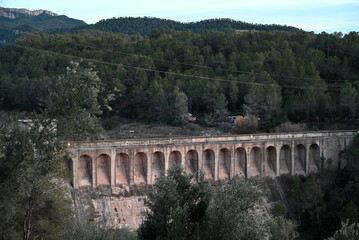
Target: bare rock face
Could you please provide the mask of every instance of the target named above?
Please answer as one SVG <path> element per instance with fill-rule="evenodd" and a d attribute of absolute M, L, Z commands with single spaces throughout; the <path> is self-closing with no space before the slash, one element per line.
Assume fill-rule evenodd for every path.
<path fill-rule="evenodd" d="M 21 8 L 22 9 L 12 8 L 4 8 L 0 7 L 0 17 L 3 17 L 13 19 L 17 18 L 22 14 L 28 15 L 31 16 L 37 16 L 42 14 L 46 14 L 52 16 L 57 16 L 59 15 L 50 11 L 44 10 L 36 10 L 32 11 L 27 9 Z"/>
<path fill-rule="evenodd" d="M 82 187 L 78 189 L 70 188 L 73 207 L 75 212 L 86 216 L 90 221 L 100 221 L 109 226 L 116 228 L 128 228 L 132 230 L 138 229 L 142 222 L 145 215 L 148 210 L 144 203 L 146 198 L 145 194 L 147 186 L 127 188 L 115 187 L 111 188 L 107 187 L 98 187 L 95 189 L 89 186 L 87 187 Z"/>

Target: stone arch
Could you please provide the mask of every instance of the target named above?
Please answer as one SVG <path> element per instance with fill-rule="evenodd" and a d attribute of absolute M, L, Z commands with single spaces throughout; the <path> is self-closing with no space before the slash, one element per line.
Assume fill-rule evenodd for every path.
<path fill-rule="evenodd" d="M 137 152 L 134 158 L 134 183 L 137 184 L 146 184 L 147 182 L 147 156 L 146 154 L 142 152 Z"/>
<path fill-rule="evenodd" d="M 152 169 L 152 183 L 154 183 L 156 178 L 160 176 L 161 172 L 164 172 L 165 168 L 165 157 L 163 153 L 159 151 L 157 151 L 153 154 Z"/>
<path fill-rule="evenodd" d="M 231 162 L 231 153 L 229 149 L 225 148 L 224 148 L 220 150 L 218 158 L 218 166 L 219 174 L 218 179 L 223 180 L 228 179 L 230 178 Z"/>
<path fill-rule="evenodd" d="M 111 157 L 106 154 L 101 154 L 97 159 L 97 185 L 110 185 L 111 183 Z"/>
<path fill-rule="evenodd" d="M 268 146 L 266 150 L 267 159 L 268 169 L 269 170 L 268 175 L 272 177 L 275 177 L 277 172 L 277 155 L 276 148 L 273 146 Z"/>
<path fill-rule="evenodd" d="M 338 155 L 339 163 L 339 167 L 342 169 L 344 169 L 347 164 L 347 161 L 345 157 L 344 151 L 342 151 L 344 150 L 340 151 Z"/>
<path fill-rule="evenodd" d="M 83 155 L 81 156 L 80 156 L 78 164 L 78 182 L 79 186 L 91 186 L 92 182 L 92 158 L 88 155 Z"/>
<path fill-rule="evenodd" d="M 258 176 L 260 175 L 261 167 L 261 149 L 258 147 L 253 147 L 250 153 L 250 160 L 248 173 L 248 177 Z"/>
<path fill-rule="evenodd" d="M 130 181 L 130 165 L 129 156 L 125 153 L 121 153 L 116 155 L 115 169 L 116 173 L 116 177 L 115 184 L 117 185 L 126 184 L 128 185 Z"/>
<path fill-rule="evenodd" d="M 193 175 L 197 176 L 198 170 L 198 154 L 196 150 L 189 150 L 186 155 L 185 158 L 185 166 L 184 166 L 186 173 L 191 174 L 195 174 Z"/>
<path fill-rule="evenodd" d="M 66 177 L 65 175 L 65 180 L 68 180 L 68 182 L 72 187 L 73 185 L 73 160 L 69 157 L 64 157 L 62 161 L 62 164 L 65 171 Z"/>
<path fill-rule="evenodd" d="M 237 148 L 235 152 L 235 164 L 234 168 L 235 172 L 235 175 L 237 175 L 241 177 L 246 177 L 247 175 L 246 170 L 246 166 L 247 158 L 246 151 L 244 148 L 240 147 L 241 148 Z"/>
<path fill-rule="evenodd" d="M 320 147 L 315 143 L 314 143 L 310 146 L 309 151 L 309 172 L 317 172 L 319 167 L 320 167 Z"/>
<path fill-rule="evenodd" d="M 283 145 L 280 150 L 280 164 L 279 171 L 280 169 L 280 174 L 290 174 L 291 170 L 291 149 L 289 145 Z"/>
<path fill-rule="evenodd" d="M 213 150 L 211 149 L 206 149 L 203 153 L 203 170 L 205 175 L 205 179 L 209 179 L 210 180 L 215 179 L 215 154 Z"/>
<path fill-rule="evenodd" d="M 169 167 L 175 164 L 181 164 L 181 161 L 182 157 L 180 152 L 178 151 L 172 151 L 169 156 Z"/>
<path fill-rule="evenodd" d="M 294 153 L 295 159 L 294 164 L 295 174 L 301 175 L 305 175 L 306 157 L 306 149 L 304 145 L 302 144 L 298 144 L 295 149 L 295 155 Z"/>

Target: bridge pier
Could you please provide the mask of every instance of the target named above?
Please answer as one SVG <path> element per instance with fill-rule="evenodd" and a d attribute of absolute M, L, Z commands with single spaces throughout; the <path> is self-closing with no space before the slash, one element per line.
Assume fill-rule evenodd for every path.
<path fill-rule="evenodd" d="M 277 153 L 277 163 L 276 161 L 277 165 L 276 170 L 276 175 L 277 177 L 280 176 L 280 153 L 279 155 L 281 147 L 279 146 L 276 147 Z"/>
<path fill-rule="evenodd" d="M 306 158 L 305 171 L 306 175 L 308 175 L 310 171 L 309 168 L 310 154 L 309 155 L 310 144 L 306 144 Z"/>
<path fill-rule="evenodd" d="M 115 162 L 116 164 L 116 151 L 117 150 L 113 149 L 111 151 L 111 175 L 110 173 L 111 178 L 110 183 L 111 187 L 115 186 L 116 177 L 115 173 L 116 167 Z"/>
<path fill-rule="evenodd" d="M 230 149 L 231 155 L 230 170 L 230 174 L 229 178 L 232 179 L 235 175 L 235 163 L 236 159 L 235 148 L 233 145 Z"/>
<path fill-rule="evenodd" d="M 290 160 L 291 168 L 290 173 L 292 176 L 295 175 L 295 157 L 294 155 L 295 151 L 295 147 L 294 142 L 291 142 L 291 162 Z"/>

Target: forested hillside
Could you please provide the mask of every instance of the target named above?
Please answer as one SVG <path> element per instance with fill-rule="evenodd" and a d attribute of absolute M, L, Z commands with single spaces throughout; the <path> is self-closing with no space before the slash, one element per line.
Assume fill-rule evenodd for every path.
<path fill-rule="evenodd" d="M 256 115 L 266 122 L 269 128 L 287 120 L 295 121 L 352 119 L 358 116 L 359 36 L 355 31 L 343 36 L 339 34 L 316 34 L 302 31 L 290 32 L 277 32 L 267 31 L 236 33 L 205 32 L 200 34 L 170 30 L 153 30 L 148 38 L 140 35 L 125 36 L 94 31 L 82 31 L 76 34 L 52 35 L 31 33 L 0 49 L 0 90 L 1 108 L 8 110 L 18 109 L 25 110 L 39 109 L 38 100 L 47 97 L 45 86 L 65 72 L 71 60 L 93 62 L 104 87 L 100 95 L 101 101 L 111 98 L 112 113 L 105 109 L 105 114 L 114 114 L 140 120 L 166 122 L 177 125 L 183 123 L 181 116 L 188 111 L 200 119 L 210 119 L 209 124 L 221 120 L 228 109 L 231 114 L 245 113 Z"/>
<path fill-rule="evenodd" d="M 153 29 L 168 29 L 180 31 L 184 31 L 189 30 L 195 33 L 202 33 L 205 31 L 215 31 L 227 33 L 234 32 L 237 30 L 259 30 L 263 31 L 267 30 L 274 31 L 296 31 L 300 30 L 294 27 L 274 24 L 269 25 L 267 24 L 255 24 L 229 19 L 211 19 L 194 22 L 184 23 L 167 19 L 154 18 L 150 17 L 123 17 L 119 18 L 115 18 L 103 20 L 100 21 L 95 24 L 79 26 L 71 29 L 58 29 L 50 30 L 47 32 L 55 33 L 74 32 L 81 29 L 87 29 L 105 31 L 134 35 L 138 33 L 144 36 L 149 36 Z"/>

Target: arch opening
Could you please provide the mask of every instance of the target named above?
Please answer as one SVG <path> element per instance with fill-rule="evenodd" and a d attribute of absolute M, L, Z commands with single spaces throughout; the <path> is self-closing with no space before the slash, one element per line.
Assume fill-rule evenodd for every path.
<path fill-rule="evenodd" d="M 277 159 L 277 155 L 276 148 L 272 146 L 268 146 L 266 150 L 267 159 L 268 169 L 268 175 L 272 177 L 275 177 L 277 173 L 277 165 L 276 163 Z"/>
<path fill-rule="evenodd" d="M 338 155 L 339 162 L 339 166 L 342 170 L 343 169 L 346 167 L 347 163 L 347 161 L 345 157 L 344 151 L 340 151 L 340 153 Z"/>
<path fill-rule="evenodd" d="M 110 185 L 111 181 L 111 158 L 106 154 L 101 154 L 97 159 L 97 185 Z"/>
<path fill-rule="evenodd" d="M 250 153 L 250 160 L 248 173 L 248 177 L 258 176 L 260 175 L 261 165 L 261 151 L 259 147 L 253 147 Z"/>
<path fill-rule="evenodd" d="M 219 153 L 219 164 L 218 162 L 219 174 L 218 179 L 223 180 L 229 179 L 230 178 L 231 160 L 231 152 L 226 148 L 222 149 L 221 149 Z"/>
<path fill-rule="evenodd" d="M 309 153 L 309 172 L 317 172 L 320 166 L 320 148 L 317 144 L 313 144 L 310 146 Z"/>
<path fill-rule="evenodd" d="M 121 153 L 116 155 L 116 185 L 129 184 L 130 180 L 129 174 L 130 172 L 129 161 L 129 157 L 128 155 L 124 153 Z"/>
<path fill-rule="evenodd" d="M 186 155 L 185 158 L 185 169 L 186 173 L 195 175 L 196 177 L 198 173 L 198 154 L 196 150 L 189 150 Z"/>
<path fill-rule="evenodd" d="M 81 157 L 80 155 L 78 166 L 78 180 L 79 186 L 91 186 L 92 182 L 92 158 L 88 155 L 82 155 Z"/>
<path fill-rule="evenodd" d="M 170 153 L 169 160 L 169 167 L 175 164 L 181 164 L 181 159 L 182 157 L 180 152 L 178 151 L 173 151 Z"/>
<path fill-rule="evenodd" d="M 62 164 L 63 168 L 65 171 L 65 179 L 73 188 L 73 160 L 69 157 L 65 157 L 64 159 L 63 157 Z"/>
<path fill-rule="evenodd" d="M 287 145 L 283 145 L 280 151 L 280 174 L 290 174 L 291 170 L 291 148 Z"/>
<path fill-rule="evenodd" d="M 209 149 L 208 149 L 204 151 L 203 156 L 203 170 L 205 175 L 205 179 L 211 180 L 215 179 L 215 154 L 213 150 Z"/>
<path fill-rule="evenodd" d="M 142 152 L 138 152 L 135 156 L 134 161 L 134 183 L 137 184 L 146 184 L 147 182 L 147 156 L 146 154 Z"/>
<path fill-rule="evenodd" d="M 306 157 L 306 150 L 304 145 L 300 144 L 296 146 L 295 151 L 295 159 L 294 164 L 295 174 L 300 175 L 305 175 Z"/>
<path fill-rule="evenodd" d="M 152 183 L 154 183 L 156 178 L 160 176 L 161 172 L 164 172 L 165 168 L 165 157 L 163 153 L 159 151 L 158 151 L 153 154 L 152 169 Z"/>
<path fill-rule="evenodd" d="M 246 151 L 245 149 L 240 147 L 241 148 L 237 148 L 235 152 L 235 164 L 234 169 L 235 167 L 235 172 L 234 174 L 239 176 L 241 177 L 245 177 L 247 176 L 246 169 L 246 164 L 247 160 Z"/>

